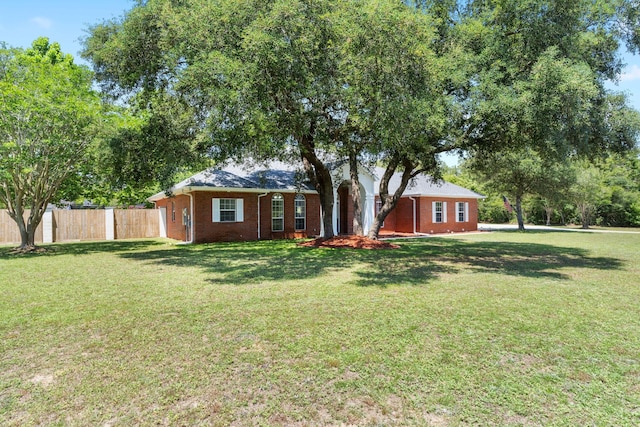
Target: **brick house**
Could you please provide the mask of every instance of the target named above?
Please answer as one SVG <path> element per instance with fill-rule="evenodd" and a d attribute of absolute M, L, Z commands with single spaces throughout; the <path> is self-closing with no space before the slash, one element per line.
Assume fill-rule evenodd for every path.
<path fill-rule="evenodd" d="M 207 169 L 177 184 L 166 193 L 161 192 L 148 198 L 163 212 L 165 235 L 171 238 L 193 243 L 312 237 L 322 234 L 322 226 L 319 197 L 302 172 L 282 163 L 272 163 L 266 168 L 249 168 L 245 166 L 233 166 L 222 169 Z M 477 201 L 481 196 L 463 188 L 446 183 L 439 188 L 454 192 L 448 195 L 423 184 L 430 180 L 420 177 L 415 180 L 415 188 L 428 190 L 435 194 L 417 194 L 408 188 L 395 211 L 390 214 L 382 228 L 382 232 L 394 232 L 435 233 L 453 231 L 465 231 L 477 229 Z M 335 185 L 334 194 L 333 228 L 336 234 L 352 234 L 353 206 L 351 200 L 349 171 L 346 165 L 335 167 L 332 173 Z M 359 174 L 363 211 L 363 225 L 366 234 L 373 221 L 376 203 L 375 191 L 377 187 L 374 175 L 366 170 Z M 429 206 L 436 210 L 432 215 Z"/>
<path fill-rule="evenodd" d="M 387 217 L 380 231 L 382 235 L 389 233 L 405 233 L 428 234 L 473 231 L 477 230 L 478 218 L 478 202 L 483 196 L 463 187 L 444 181 L 433 181 L 429 176 L 419 175 L 410 182 L 396 207 Z M 394 174 L 389 183 L 389 193 L 392 194 L 398 187 L 400 183 L 400 174 Z M 381 203 L 376 192 L 376 213 L 379 209 Z M 384 169 L 376 168 L 376 176 L 382 176 Z M 379 181 L 375 182 L 375 189 L 379 188 Z"/>

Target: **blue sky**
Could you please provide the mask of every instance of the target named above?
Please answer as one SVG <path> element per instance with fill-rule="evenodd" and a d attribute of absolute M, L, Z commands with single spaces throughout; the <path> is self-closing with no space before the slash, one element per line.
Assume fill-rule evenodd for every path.
<path fill-rule="evenodd" d="M 50 40 L 59 42 L 63 50 L 78 57 L 78 53 L 81 48 L 80 38 L 86 35 L 85 31 L 89 25 L 97 23 L 103 20 L 120 16 L 134 5 L 133 0 L 0 0 L 0 40 L 5 42 L 14 47 L 28 47 L 34 39 L 40 36 L 48 36 Z M 627 65 L 618 85 L 611 84 L 610 88 L 628 92 L 632 104 L 640 111 L 640 56 L 627 54 L 623 57 Z"/>
<path fill-rule="evenodd" d="M 29 47 L 32 41 L 41 36 L 47 36 L 50 40 L 59 42 L 63 51 L 79 59 L 79 52 L 81 48 L 80 38 L 86 35 L 85 31 L 89 25 L 98 23 L 103 20 L 120 16 L 134 5 L 133 0 L 0 0 L 0 40 L 14 47 Z"/>
<path fill-rule="evenodd" d="M 28 47 L 34 39 L 40 36 L 47 36 L 50 40 L 59 42 L 64 52 L 70 53 L 79 60 L 79 52 L 81 48 L 80 38 L 86 35 L 85 31 L 89 25 L 120 16 L 134 5 L 133 0 L 0 0 L 0 40 L 14 47 Z M 624 54 L 624 61 L 627 65 L 618 83 L 608 85 L 612 89 L 625 92 L 629 95 L 630 102 L 636 109 L 640 110 L 640 56 L 636 55 Z"/>

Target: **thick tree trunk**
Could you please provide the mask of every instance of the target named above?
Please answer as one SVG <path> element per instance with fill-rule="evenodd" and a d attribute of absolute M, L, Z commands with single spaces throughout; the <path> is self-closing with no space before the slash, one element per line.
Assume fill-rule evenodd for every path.
<path fill-rule="evenodd" d="M 414 166 L 410 161 L 405 161 L 403 165 L 404 169 L 401 179 L 400 185 L 393 195 L 388 195 L 388 186 L 391 178 L 395 172 L 400 160 L 396 158 L 392 158 L 383 175 L 380 180 L 379 195 L 381 202 L 381 207 L 374 219 L 370 230 L 367 236 L 372 239 L 377 240 L 379 236 L 380 229 L 389 213 L 395 209 L 411 178 L 415 176 L 420 171 L 414 171 Z"/>
<path fill-rule="evenodd" d="M 299 139 L 300 145 L 300 150 L 304 168 L 306 173 L 319 195 L 323 229 L 320 238 L 327 239 L 334 237 L 333 222 L 333 211 L 334 199 L 332 178 L 329 170 L 326 166 L 317 156 L 314 149 L 313 136 L 313 125 L 309 134 Z"/>
<path fill-rule="evenodd" d="M 332 180 L 327 168 L 324 168 L 327 175 L 317 181 L 319 181 L 317 188 L 320 198 L 321 208 L 321 212 L 323 227 L 321 238 L 326 239 L 334 237 L 333 220 L 333 214 L 334 198 Z"/>
<path fill-rule="evenodd" d="M 525 231 L 523 216 L 522 207 L 522 202 L 521 197 L 520 195 L 516 195 L 516 213 L 518 224 L 518 229 L 521 231 Z"/>
<path fill-rule="evenodd" d="M 34 227 L 27 227 L 27 230 L 20 230 L 21 236 L 21 244 L 18 249 L 21 251 L 28 251 L 32 250 L 36 248 L 35 241 L 35 231 L 36 231 Z"/>
<path fill-rule="evenodd" d="M 43 213 L 42 213 L 36 208 L 32 209 L 28 218 L 25 222 L 24 215 L 24 211 L 22 206 L 16 206 L 15 208 L 8 211 L 9 215 L 16 223 L 20 233 L 21 243 L 17 250 L 27 252 L 36 248 L 35 241 L 35 233 L 37 228 L 41 221 Z"/>
<path fill-rule="evenodd" d="M 353 225 L 353 233 L 361 237 L 364 233 L 363 229 L 362 212 L 361 196 L 358 172 L 357 154 L 352 152 L 349 155 L 349 163 L 351 183 L 351 187 L 352 201 L 354 210 Z"/>

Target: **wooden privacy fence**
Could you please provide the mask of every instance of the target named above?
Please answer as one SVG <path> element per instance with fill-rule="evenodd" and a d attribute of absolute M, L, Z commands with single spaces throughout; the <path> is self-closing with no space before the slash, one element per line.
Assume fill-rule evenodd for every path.
<path fill-rule="evenodd" d="M 166 211 L 162 209 L 102 209 L 98 210 L 54 210 L 46 212 L 41 223 L 36 231 L 36 243 L 91 240 L 105 240 L 143 238 L 166 237 Z M 11 219 L 6 210 L 0 210 L 0 244 L 20 243 L 20 235 L 16 223 Z M 29 212 L 25 212 L 25 217 L 28 217 Z"/>
<path fill-rule="evenodd" d="M 52 238 L 53 242 L 87 240 L 106 240 L 105 215 L 105 210 L 52 210 L 53 223 Z"/>
<path fill-rule="evenodd" d="M 147 209 L 134 209 L 130 210 L 114 210 L 115 228 L 115 239 L 150 238 L 161 236 L 159 221 L 160 217 L 159 210 Z"/>
<path fill-rule="evenodd" d="M 21 241 L 20 233 L 17 225 L 13 219 L 8 214 L 7 210 L 0 209 L 0 244 L 7 243 L 20 243 Z M 43 233 L 42 224 L 36 229 L 35 240 L 36 243 L 41 243 L 43 240 Z M 24 215 L 25 220 L 29 215 L 31 210 L 27 210 Z"/>

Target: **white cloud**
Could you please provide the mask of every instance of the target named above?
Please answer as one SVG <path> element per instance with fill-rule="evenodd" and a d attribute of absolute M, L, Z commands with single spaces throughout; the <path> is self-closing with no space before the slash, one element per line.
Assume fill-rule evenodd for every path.
<path fill-rule="evenodd" d="M 44 17 L 37 16 L 37 17 L 32 18 L 30 21 L 39 27 L 45 29 L 49 29 L 53 25 L 53 21 L 51 19 Z"/>
<path fill-rule="evenodd" d="M 620 79 L 621 82 L 627 81 L 640 80 L 640 66 L 633 64 L 633 65 L 626 67 L 625 71 L 621 74 Z"/>

